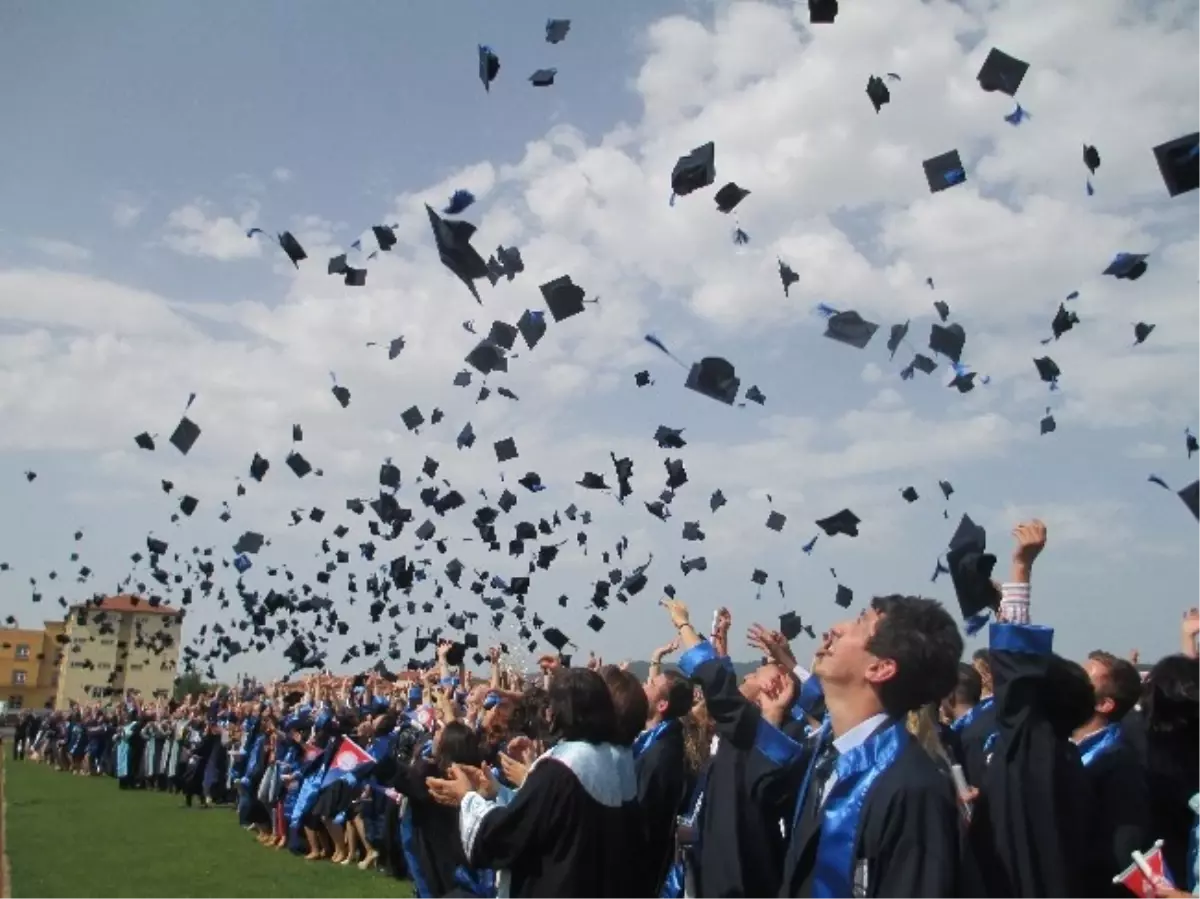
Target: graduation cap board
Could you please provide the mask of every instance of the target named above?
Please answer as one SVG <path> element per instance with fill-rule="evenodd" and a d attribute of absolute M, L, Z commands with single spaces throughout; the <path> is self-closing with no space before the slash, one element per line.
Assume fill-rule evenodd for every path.
<path fill-rule="evenodd" d="M 961 159 L 957 150 L 952 150 L 937 156 L 933 157 L 924 161 L 923 166 L 928 185 L 932 194 L 966 182 L 967 178 Z"/>
<path fill-rule="evenodd" d="M 1194 133 L 1156 146 L 1153 150 L 1161 175 L 1171 197 L 1190 192 L 1200 186 L 1200 133 Z"/>
<path fill-rule="evenodd" d="M 737 377 L 733 365 L 721 357 L 706 357 L 691 367 L 685 386 L 690 389 L 731 406 L 736 399 L 740 388 L 740 381 Z"/>
<path fill-rule="evenodd" d="M 709 142 L 678 158 L 671 175 L 671 187 L 675 196 L 685 196 L 699 189 L 712 184 L 715 179 L 715 146 L 713 142 Z"/>
<path fill-rule="evenodd" d="M 984 91 L 991 92 L 999 92 L 1014 97 L 1029 67 L 1028 63 L 1007 54 L 997 48 L 992 48 L 985 60 L 977 76 L 977 80 Z"/>

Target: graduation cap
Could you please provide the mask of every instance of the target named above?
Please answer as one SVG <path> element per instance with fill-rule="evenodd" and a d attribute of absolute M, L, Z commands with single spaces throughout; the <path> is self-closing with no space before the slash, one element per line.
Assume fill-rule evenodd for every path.
<path fill-rule="evenodd" d="M 469 421 L 462 429 L 456 439 L 456 444 L 458 449 L 469 448 L 475 443 L 476 436 Z"/>
<path fill-rule="evenodd" d="M 1083 161 L 1085 165 L 1093 175 L 1100 166 L 1100 156 L 1096 147 L 1091 145 L 1083 144 Z"/>
<path fill-rule="evenodd" d="M 771 511 L 768 516 L 766 523 L 767 528 L 777 532 L 781 532 L 787 520 L 786 516 L 781 513 L 775 511 Z"/>
<path fill-rule="evenodd" d="M 185 415 L 181 419 L 168 441 L 186 456 L 201 433 L 201 428 Z"/>
<path fill-rule="evenodd" d="M 850 537 L 857 537 L 860 520 L 852 511 L 845 509 L 829 517 L 818 521 L 815 523 L 829 536 L 840 534 L 844 534 Z"/>
<path fill-rule="evenodd" d="M 1080 322 L 1078 315 L 1073 310 L 1067 311 L 1064 304 L 1061 303 L 1051 325 L 1053 337 L 1056 341 L 1065 333 L 1072 329 L 1074 325 Z"/>
<path fill-rule="evenodd" d="M 779 618 L 779 631 L 786 640 L 790 641 L 795 639 L 805 628 L 799 615 L 794 612 L 790 611 L 781 614 Z"/>
<path fill-rule="evenodd" d="M 960 324 L 954 323 L 948 326 L 935 323 L 931 326 L 929 348 L 936 353 L 946 356 L 954 362 L 959 363 L 966 338 L 965 331 Z"/>
<path fill-rule="evenodd" d="M 890 334 L 886 345 L 891 357 L 894 357 L 895 353 L 907 335 L 909 327 L 909 321 L 902 324 L 891 325 Z"/>
<path fill-rule="evenodd" d="M 729 182 L 716 192 L 715 199 L 719 213 L 729 213 L 747 196 L 752 192 L 742 188 L 733 182 Z"/>
<path fill-rule="evenodd" d="M 1143 322 L 1137 322 L 1134 326 L 1135 345 L 1140 345 L 1150 336 L 1156 325 Z"/>
<path fill-rule="evenodd" d="M 541 285 L 540 289 L 552 316 L 556 322 L 580 313 L 584 311 L 584 293 L 583 289 L 574 284 L 568 274 Z"/>
<path fill-rule="evenodd" d="M 799 275 L 785 263 L 781 260 L 777 260 L 780 277 L 786 297 L 788 296 L 790 285 L 799 281 Z"/>
<path fill-rule="evenodd" d="M 545 26 L 546 42 L 556 44 L 565 39 L 569 31 L 571 22 L 569 19 L 548 19 Z"/>
<path fill-rule="evenodd" d="M 484 339 L 464 358 L 467 363 L 485 375 L 489 374 L 494 371 L 507 371 L 507 361 L 504 350 L 489 340 Z M 455 379 L 456 385 L 465 386 L 470 383 L 469 372 L 461 372 Z M 467 375 L 465 379 L 460 376 Z"/>
<path fill-rule="evenodd" d="M 1029 67 L 1028 63 L 1011 56 L 996 48 L 992 48 L 985 60 L 977 76 L 981 88 L 988 92 L 998 91 L 1009 96 L 1015 95 Z"/>
<path fill-rule="evenodd" d="M 151 435 L 147 432 L 144 432 L 134 437 L 136 445 L 142 449 L 152 451 L 155 449 L 155 444 Z"/>
<path fill-rule="evenodd" d="M 484 45 L 478 45 L 479 77 L 484 86 L 486 91 L 490 92 L 490 84 L 497 76 L 500 69 L 500 62 L 498 56 L 488 47 Z"/>
<path fill-rule="evenodd" d="M 671 175 L 671 185 L 674 196 L 684 196 L 696 190 L 712 184 L 715 178 L 715 164 L 714 160 L 715 146 L 713 142 L 709 142 L 678 158 Z"/>
<path fill-rule="evenodd" d="M 1147 271 L 1148 266 L 1147 262 L 1148 254 L 1131 254 L 1122 252 L 1117 254 L 1109 265 L 1101 274 L 1110 275 L 1118 279 L 1136 281 Z"/>
<path fill-rule="evenodd" d="M 494 443 L 494 449 L 498 462 L 504 462 L 509 461 L 518 457 L 518 451 L 514 439 L 510 437 L 501 440 Z"/>
<path fill-rule="evenodd" d="M 735 401 L 740 387 L 740 379 L 737 378 L 733 365 L 722 357 L 706 357 L 691 367 L 685 386 L 701 394 L 730 405 Z"/>
<path fill-rule="evenodd" d="M 964 514 L 956 531 L 950 542 L 946 560 L 957 597 L 964 619 L 970 619 L 987 609 L 993 609 L 999 606 L 1000 594 L 990 578 L 997 558 L 986 552 L 986 531 L 973 522 L 968 515 Z"/>
<path fill-rule="evenodd" d="M 1054 418 L 1050 411 L 1050 407 L 1047 407 L 1045 416 L 1041 419 L 1039 427 L 1041 436 L 1055 431 L 1057 426 Z"/>
<path fill-rule="evenodd" d="M 727 501 L 720 489 L 716 489 L 710 496 L 710 510 L 714 512 L 721 507 L 725 505 Z"/>
<path fill-rule="evenodd" d="M 401 414 L 401 420 L 409 431 L 414 431 L 425 422 L 425 418 L 415 404 Z"/>
<path fill-rule="evenodd" d="M 530 350 L 534 348 L 546 332 L 547 326 L 545 322 L 544 313 L 540 310 L 533 311 L 526 309 L 518 321 L 517 328 Z"/>
<path fill-rule="evenodd" d="M 847 608 L 853 603 L 853 591 L 843 585 L 838 583 L 835 596 L 835 603 L 842 608 Z"/>
<path fill-rule="evenodd" d="M 833 24 L 839 10 L 838 0 L 808 0 L 808 4 L 811 24 Z"/>
<path fill-rule="evenodd" d="M 746 392 L 744 396 L 747 401 L 754 402 L 760 405 L 764 405 L 766 397 L 756 385 L 752 385 Z"/>
<path fill-rule="evenodd" d="M 468 287 L 477 302 L 482 303 L 473 281 L 487 275 L 486 263 L 476 250 L 470 245 L 470 240 L 476 229 L 471 223 L 459 220 L 445 220 L 426 204 L 427 211 L 441 262 Z"/>
<path fill-rule="evenodd" d="M 687 443 L 682 436 L 683 429 L 676 429 L 661 425 L 658 426 L 654 435 L 654 439 L 660 448 L 669 449 L 681 449 L 687 445 Z"/>
<path fill-rule="evenodd" d="M 873 75 L 869 77 L 867 84 L 866 92 L 877 114 L 878 114 L 882 106 L 890 102 L 890 92 L 882 78 Z"/>
<path fill-rule="evenodd" d="M 901 493 L 902 497 L 909 503 L 917 501 L 919 496 L 916 490 L 911 486 L 902 489 Z"/>
<path fill-rule="evenodd" d="M 707 568 L 707 561 L 705 557 L 701 556 L 690 560 L 681 560 L 681 571 L 685 576 L 692 571 L 705 571 Z"/>
<path fill-rule="evenodd" d="M 186 516 L 190 517 L 198 506 L 198 498 L 186 495 L 180 499 L 179 507 L 181 512 Z"/>
<path fill-rule="evenodd" d="M 1178 491 L 1178 495 L 1184 503 L 1198 520 L 1200 520 L 1200 481 L 1194 481 L 1192 484 Z"/>
<path fill-rule="evenodd" d="M 1153 150 L 1161 175 L 1171 197 L 1196 190 L 1200 182 L 1200 133 L 1194 133 L 1156 146 Z"/>
<path fill-rule="evenodd" d="M 759 569 L 754 569 L 751 576 L 751 581 L 756 584 L 761 586 L 766 584 L 768 577 L 768 573 Z"/>
<path fill-rule="evenodd" d="M 528 78 L 534 87 L 541 87 L 552 86 L 557 72 L 557 68 L 548 68 L 546 69 L 538 69 Z"/>
<path fill-rule="evenodd" d="M 1033 360 L 1042 381 L 1050 384 L 1052 389 L 1056 388 L 1057 381 L 1061 374 L 1061 372 L 1054 360 L 1047 356 L 1039 358 Z"/>
<path fill-rule="evenodd" d="M 303 478 L 312 471 L 312 466 L 301 454 L 293 450 L 289 454 L 286 458 L 285 462 L 298 478 Z"/>
<path fill-rule="evenodd" d="M 603 476 L 590 472 L 585 472 L 580 479 L 576 483 L 586 489 L 605 490 L 611 489 L 606 483 Z"/>
<path fill-rule="evenodd" d="M 824 336 L 859 349 L 865 348 L 878 328 L 877 324 L 865 320 L 855 311 L 836 312 L 827 319 L 827 326 Z"/>
<path fill-rule="evenodd" d="M 518 332 L 517 328 L 505 322 L 497 320 L 493 322 L 487 339 L 507 351 L 512 349 Z"/>
<path fill-rule="evenodd" d="M 266 540 L 262 534 L 250 531 L 243 533 L 233 547 L 233 551 L 240 554 L 245 553 L 255 554 L 260 550 Z"/>
<path fill-rule="evenodd" d="M 542 635 L 546 642 L 560 652 L 568 645 L 575 646 L 568 637 L 560 630 L 554 627 L 544 629 Z"/>
<path fill-rule="evenodd" d="M 957 149 L 923 161 L 923 165 L 928 184 L 932 193 L 936 193 L 951 187 L 965 182 L 967 178 Z"/>
<path fill-rule="evenodd" d="M 344 273 L 344 285 L 354 287 L 361 287 L 365 286 L 367 275 L 367 270 L 347 267 Z"/>

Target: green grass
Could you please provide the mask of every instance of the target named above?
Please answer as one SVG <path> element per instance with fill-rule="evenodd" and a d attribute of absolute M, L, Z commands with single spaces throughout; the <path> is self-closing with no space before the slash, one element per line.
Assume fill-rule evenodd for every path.
<path fill-rule="evenodd" d="M 412 884 L 379 873 L 305 860 L 288 852 L 264 848 L 238 826 L 234 812 L 224 808 L 205 810 L 183 808 L 182 797 L 151 792 L 118 790 L 114 778 L 83 778 L 60 773 L 42 764 L 5 760 L 7 815 L 7 852 L 11 865 L 13 896 L 108 897 L 194 897 L 217 896 L 274 897 L 410 897 Z"/>

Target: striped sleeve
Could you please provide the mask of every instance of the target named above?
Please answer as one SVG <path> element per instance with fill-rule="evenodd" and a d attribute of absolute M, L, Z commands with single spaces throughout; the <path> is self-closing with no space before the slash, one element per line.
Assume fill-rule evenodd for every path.
<path fill-rule="evenodd" d="M 1026 583 L 1006 583 L 1001 586 L 1001 599 L 999 620 L 1006 623 L 1025 625 L 1030 624 L 1030 585 Z"/>

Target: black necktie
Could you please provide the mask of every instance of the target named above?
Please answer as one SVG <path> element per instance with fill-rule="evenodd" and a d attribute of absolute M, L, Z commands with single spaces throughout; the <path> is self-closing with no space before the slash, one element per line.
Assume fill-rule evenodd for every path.
<path fill-rule="evenodd" d="M 805 798 L 805 820 L 818 818 L 822 804 L 824 789 L 835 769 L 839 753 L 832 742 L 823 748 L 818 756 L 811 775 L 807 794 Z"/>

